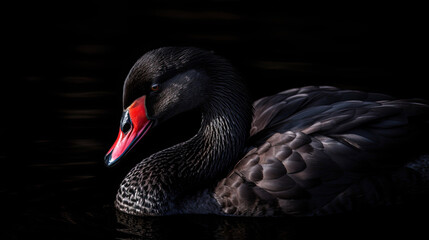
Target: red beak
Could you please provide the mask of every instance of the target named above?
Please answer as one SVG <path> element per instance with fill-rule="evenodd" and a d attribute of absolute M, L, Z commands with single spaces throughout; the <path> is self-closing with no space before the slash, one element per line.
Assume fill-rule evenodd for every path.
<path fill-rule="evenodd" d="M 148 131 L 152 125 L 152 121 L 149 120 L 146 113 L 145 102 L 146 96 L 142 96 L 134 101 L 123 113 L 122 117 L 118 136 L 115 142 L 108 152 L 105 157 L 105 164 L 108 166 L 112 166 L 120 160 L 126 153 L 132 149 L 136 144 Z"/>

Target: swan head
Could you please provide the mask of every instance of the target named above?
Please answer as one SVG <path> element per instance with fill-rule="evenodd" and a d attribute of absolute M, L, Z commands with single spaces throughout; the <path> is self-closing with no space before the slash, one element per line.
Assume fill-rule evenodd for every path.
<path fill-rule="evenodd" d="M 123 111 L 117 139 L 106 155 L 104 163 L 108 166 L 112 166 L 118 162 L 126 153 L 130 151 L 143 136 L 153 127 L 167 120 L 180 113 L 200 107 L 205 104 L 210 96 L 212 85 L 212 80 L 218 72 L 213 67 L 218 68 L 225 64 L 222 59 L 207 51 L 193 48 L 185 48 L 167 47 L 150 51 L 142 56 L 134 65 L 131 69 L 124 83 L 123 94 Z"/>

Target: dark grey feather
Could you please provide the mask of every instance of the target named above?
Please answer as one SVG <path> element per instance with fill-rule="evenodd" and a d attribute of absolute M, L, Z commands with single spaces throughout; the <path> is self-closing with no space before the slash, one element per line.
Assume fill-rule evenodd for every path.
<path fill-rule="evenodd" d="M 252 136 L 250 142 L 255 148 L 250 152 L 234 168 L 233 176 L 239 176 L 253 188 L 245 188 L 249 191 L 264 193 L 251 198 L 254 203 L 263 202 L 264 208 L 269 202 L 269 207 L 278 210 L 269 212 L 274 215 L 281 214 L 307 215 L 337 213 L 342 210 L 352 210 L 354 206 L 361 207 L 376 206 L 392 201 L 383 191 L 397 188 L 389 174 L 377 175 L 385 168 L 400 168 L 412 158 L 411 154 L 408 158 L 389 158 L 405 150 L 396 146 L 411 146 L 420 139 L 414 139 L 420 126 L 425 126 L 429 109 L 427 105 L 415 101 L 405 100 L 394 100 L 386 95 L 340 90 L 330 87 L 306 87 L 301 89 L 292 89 L 254 102 L 255 113 L 251 131 Z M 245 215 L 250 214 L 238 204 L 232 214 Z M 423 121 L 410 124 L 410 119 L 419 116 Z M 229 188 L 229 195 L 236 194 L 234 188 Z M 224 197 L 218 194 L 218 201 L 224 201 Z M 218 186 L 222 186 L 227 181 L 221 181 Z M 273 196 L 277 201 L 272 201 Z"/>

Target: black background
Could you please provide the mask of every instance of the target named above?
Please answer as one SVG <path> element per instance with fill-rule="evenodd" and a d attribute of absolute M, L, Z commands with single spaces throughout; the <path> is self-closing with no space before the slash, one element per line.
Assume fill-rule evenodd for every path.
<path fill-rule="evenodd" d="M 84 237 L 116 238 L 126 236 L 127 228 L 118 223 L 112 204 L 118 184 L 127 172 L 139 159 L 189 136 L 196 127 L 188 126 L 195 121 L 181 119 L 151 133 L 121 165 L 110 170 L 103 166 L 103 157 L 115 139 L 121 114 L 122 83 L 133 63 L 146 51 L 163 46 L 193 46 L 212 50 L 230 60 L 245 79 L 254 99 L 290 88 L 308 85 L 333 85 L 338 87 L 387 93 L 400 98 L 427 98 L 427 15 L 420 5 L 392 3 L 380 4 L 358 2 L 343 4 L 321 4 L 303 3 L 298 6 L 289 2 L 260 1 L 250 3 L 246 1 L 99 1 L 16 2 L 3 8 L 2 25 L 2 42 L 1 116 L 0 187 L 2 215 L 6 222 L 0 228 L 2 238 L 43 237 L 58 239 L 73 239 Z M 320 220 L 271 220 L 227 219 L 214 217 L 150 219 L 140 225 L 149 226 L 144 237 L 161 238 L 179 237 L 240 238 L 254 237 L 293 238 L 321 236 L 333 238 L 341 237 L 338 228 L 344 228 L 349 237 L 363 237 L 371 233 L 381 237 L 425 233 L 416 231 L 417 217 L 428 209 L 407 207 L 389 211 Z"/>

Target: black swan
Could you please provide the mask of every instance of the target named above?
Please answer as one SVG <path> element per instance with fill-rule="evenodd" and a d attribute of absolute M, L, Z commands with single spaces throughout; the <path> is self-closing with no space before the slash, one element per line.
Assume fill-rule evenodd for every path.
<path fill-rule="evenodd" d="M 255 216 L 303 215 L 324 215 L 394 204 L 399 195 L 421 180 L 421 172 L 405 167 L 408 161 L 415 159 L 422 143 L 421 136 L 427 134 L 429 106 L 421 100 L 396 100 L 387 95 L 349 90 L 342 90 L 327 86 L 311 86 L 292 89 L 251 102 L 245 87 L 240 78 L 228 61 L 208 51 L 194 48 L 174 47 L 165 47 L 147 52 L 133 66 L 125 81 L 123 91 L 123 110 L 118 138 L 105 157 L 106 164 L 111 167 L 120 159 L 152 128 L 180 113 L 197 109 L 202 115 L 201 126 L 196 135 L 188 140 L 156 153 L 138 163 L 128 174 L 120 185 L 115 202 L 116 209 L 129 214 L 143 216 L 156 216 L 178 214 L 209 214 Z"/>

